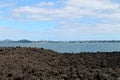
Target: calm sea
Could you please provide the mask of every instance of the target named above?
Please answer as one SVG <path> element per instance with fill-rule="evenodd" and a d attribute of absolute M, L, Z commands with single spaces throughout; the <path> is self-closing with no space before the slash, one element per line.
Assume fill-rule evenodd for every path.
<path fill-rule="evenodd" d="M 67 53 L 71 52 L 69 53 L 73 52 L 75 53 L 84 52 L 98 52 L 96 51 L 103 52 L 107 52 L 116 51 L 120 51 L 120 43 L 0 43 L 0 47 L 13 47 L 17 46 L 26 47 L 35 47 L 49 49 L 59 52 L 69 52 Z"/>

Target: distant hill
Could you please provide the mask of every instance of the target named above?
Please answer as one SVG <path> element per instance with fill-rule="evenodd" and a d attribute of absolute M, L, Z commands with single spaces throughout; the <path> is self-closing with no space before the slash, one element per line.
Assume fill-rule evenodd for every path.
<path fill-rule="evenodd" d="M 15 41 L 18 43 L 29 43 L 34 42 L 29 40 L 24 39 L 23 40 Z"/>
<path fill-rule="evenodd" d="M 15 41 L 7 39 L 5 40 L 0 41 L 0 43 L 29 43 L 34 42 L 26 39 Z"/>

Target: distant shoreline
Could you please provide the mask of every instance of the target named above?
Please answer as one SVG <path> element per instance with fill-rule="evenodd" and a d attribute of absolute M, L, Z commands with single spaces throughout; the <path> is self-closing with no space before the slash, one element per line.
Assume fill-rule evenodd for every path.
<path fill-rule="evenodd" d="M 15 40 L 17 41 L 6 39 L 8 40 L 1 40 L 0 43 L 43 43 L 41 42 L 50 43 L 120 43 L 120 40 L 95 40 L 81 41 L 46 41 L 48 40 L 35 41 L 25 39 L 21 40 Z"/>

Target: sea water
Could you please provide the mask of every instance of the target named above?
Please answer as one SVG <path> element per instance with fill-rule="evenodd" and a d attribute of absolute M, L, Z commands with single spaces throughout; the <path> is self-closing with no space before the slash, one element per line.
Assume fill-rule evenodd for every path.
<path fill-rule="evenodd" d="M 120 43 L 83 43 L 85 42 L 81 43 L 48 43 L 42 42 L 40 43 L 0 43 L 0 47 L 14 47 L 18 46 L 25 47 L 32 47 L 43 48 L 53 50 L 57 52 L 59 52 L 63 53 L 64 52 L 70 53 L 74 52 L 72 53 L 87 52 L 109 52 L 116 51 L 120 51 Z"/>

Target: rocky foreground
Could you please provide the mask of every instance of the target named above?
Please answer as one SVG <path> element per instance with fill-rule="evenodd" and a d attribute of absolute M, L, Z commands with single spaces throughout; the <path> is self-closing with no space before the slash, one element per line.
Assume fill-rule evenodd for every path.
<path fill-rule="evenodd" d="M 6 48 L 0 48 L 0 80 L 120 80 L 120 52 L 102 53 L 86 53 L 72 54 L 65 53 L 63 54 L 59 53 L 49 50 L 45 50 L 42 48 L 30 48 L 12 47 L 8 47 L 10 48 L 4 47 Z"/>

